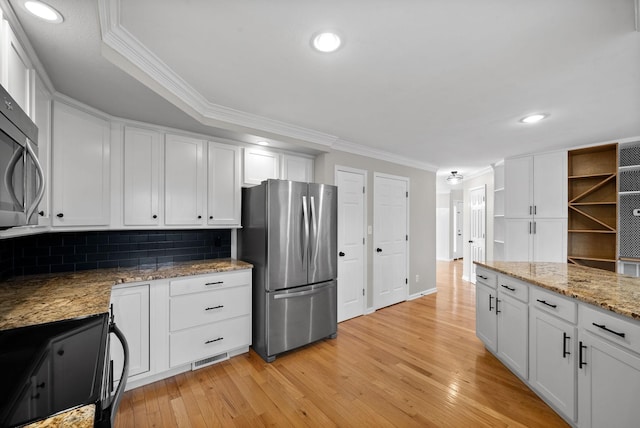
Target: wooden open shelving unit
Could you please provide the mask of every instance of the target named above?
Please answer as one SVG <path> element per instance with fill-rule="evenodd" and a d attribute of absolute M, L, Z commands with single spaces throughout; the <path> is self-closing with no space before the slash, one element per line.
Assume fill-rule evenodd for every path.
<path fill-rule="evenodd" d="M 568 151 L 568 230 L 567 253 L 568 262 L 575 264 L 608 270 L 616 272 L 618 216 L 618 143 Z"/>

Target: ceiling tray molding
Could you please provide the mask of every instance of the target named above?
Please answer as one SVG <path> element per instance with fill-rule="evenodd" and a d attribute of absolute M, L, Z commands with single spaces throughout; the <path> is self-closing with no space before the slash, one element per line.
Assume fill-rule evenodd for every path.
<path fill-rule="evenodd" d="M 105 46 L 117 54 L 120 58 L 104 52 L 105 57 L 155 91 L 184 110 L 202 123 L 210 125 L 230 124 L 259 131 L 271 133 L 330 147 L 337 141 L 338 137 L 318 131 L 290 124 L 211 103 L 122 26 L 120 22 L 120 0 L 99 0 L 99 11 L 102 41 Z M 131 64 L 122 64 L 123 60 L 127 61 Z M 131 65 L 139 71 L 131 70 Z"/>
<path fill-rule="evenodd" d="M 411 167 L 436 173 L 437 167 L 433 164 L 423 162 L 419 162 L 413 159 L 395 154 L 354 143 L 339 139 L 332 147 L 332 148 L 336 150 L 389 162 Z"/>

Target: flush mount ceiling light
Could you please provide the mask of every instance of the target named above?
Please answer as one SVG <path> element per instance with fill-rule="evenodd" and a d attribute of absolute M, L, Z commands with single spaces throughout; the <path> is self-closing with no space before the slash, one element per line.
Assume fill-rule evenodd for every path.
<path fill-rule="evenodd" d="M 24 5 L 25 9 L 35 16 L 41 19 L 51 23 L 59 23 L 63 22 L 63 18 L 61 14 L 56 10 L 50 6 L 42 2 L 38 1 L 30 1 L 25 1 Z"/>
<path fill-rule="evenodd" d="M 458 173 L 457 171 L 453 171 L 450 173 L 452 174 L 447 177 L 447 183 L 450 184 L 456 184 L 462 181 L 463 180 L 463 176 L 459 174 Z"/>
<path fill-rule="evenodd" d="M 328 53 L 336 51 L 340 47 L 342 43 L 340 36 L 333 32 L 323 32 L 315 34 L 312 40 L 312 45 L 318 52 Z"/>
<path fill-rule="evenodd" d="M 549 116 L 548 114 L 540 113 L 530 115 L 526 116 L 520 120 L 520 122 L 530 124 L 538 122 L 543 119 Z"/>
<path fill-rule="evenodd" d="M 270 144 L 266 141 L 257 141 L 256 145 L 257 144 L 261 146 L 267 146 Z"/>

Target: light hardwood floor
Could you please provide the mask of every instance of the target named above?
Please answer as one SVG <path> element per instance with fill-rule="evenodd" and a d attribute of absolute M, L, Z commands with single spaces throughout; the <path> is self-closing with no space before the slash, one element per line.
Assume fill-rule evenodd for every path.
<path fill-rule="evenodd" d="M 258 427 L 262 426 L 423 427 L 546 427 L 567 426 L 556 414 L 484 348 L 475 335 L 475 287 L 461 279 L 462 261 L 452 263 L 438 262 L 437 286 L 438 293 L 392 306 L 339 324 L 337 339 L 323 341 L 279 357 L 271 364 L 266 363 L 252 351 L 216 365 L 183 374 L 127 392 L 122 400 L 115 427 Z"/>

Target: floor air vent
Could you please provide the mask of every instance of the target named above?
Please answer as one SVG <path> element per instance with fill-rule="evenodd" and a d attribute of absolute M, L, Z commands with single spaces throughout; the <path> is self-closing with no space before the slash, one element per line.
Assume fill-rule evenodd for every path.
<path fill-rule="evenodd" d="M 200 368 L 214 364 L 218 362 L 223 361 L 229 359 L 228 353 L 225 352 L 216 356 L 211 357 L 201 360 L 192 363 L 192 371 L 196 370 Z"/>

